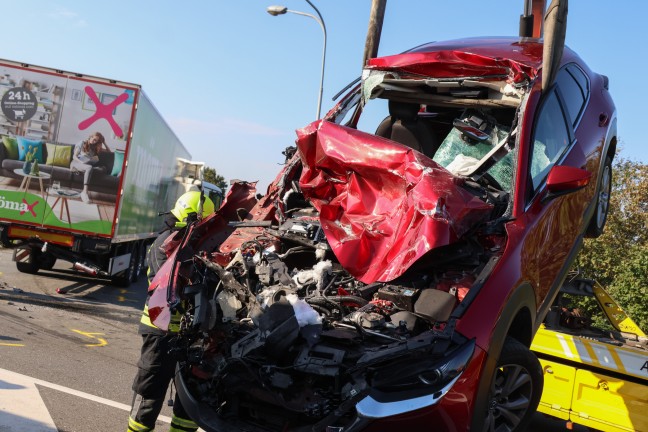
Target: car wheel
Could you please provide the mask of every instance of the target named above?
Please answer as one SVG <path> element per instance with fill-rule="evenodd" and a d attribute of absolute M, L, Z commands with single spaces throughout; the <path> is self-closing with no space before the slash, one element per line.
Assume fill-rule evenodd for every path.
<path fill-rule="evenodd" d="M 611 190 L 612 186 L 612 159 L 607 155 L 603 168 L 597 191 L 597 196 L 596 209 L 589 223 L 586 233 L 587 237 L 594 238 L 598 237 L 602 234 L 606 221 L 609 210 Z"/>
<path fill-rule="evenodd" d="M 507 337 L 497 364 L 497 368 L 490 386 L 488 408 L 483 429 L 484 432 L 505 431 L 524 431 L 536 410 L 542 393 L 543 385 L 542 368 L 536 356 L 525 346 L 513 338 Z"/>

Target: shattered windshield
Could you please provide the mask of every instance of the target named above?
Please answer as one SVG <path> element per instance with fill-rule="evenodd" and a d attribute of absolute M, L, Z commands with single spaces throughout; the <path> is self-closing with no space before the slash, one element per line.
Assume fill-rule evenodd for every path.
<path fill-rule="evenodd" d="M 467 175 L 474 171 L 480 164 L 483 158 L 491 152 L 494 147 L 508 139 L 510 133 L 505 126 L 496 125 L 485 140 L 477 142 L 472 142 L 456 127 L 447 135 L 432 159 L 456 175 Z M 510 192 L 513 172 L 512 163 L 512 152 L 507 152 L 505 156 L 500 159 L 486 171 L 504 191 Z"/>
<path fill-rule="evenodd" d="M 504 82 L 483 82 L 467 79 L 462 81 L 452 80 L 447 82 L 428 79 L 400 79 L 393 74 L 377 71 L 366 75 L 356 97 L 349 98 L 349 105 L 356 105 L 355 110 L 348 107 L 342 109 L 335 121 L 373 135 L 391 140 L 420 152 L 455 175 L 465 177 L 505 193 L 511 192 L 513 173 L 514 120 L 521 98 L 521 93 Z"/>

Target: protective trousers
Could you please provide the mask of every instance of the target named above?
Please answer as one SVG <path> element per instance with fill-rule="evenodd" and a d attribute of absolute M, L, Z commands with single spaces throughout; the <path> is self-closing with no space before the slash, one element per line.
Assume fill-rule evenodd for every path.
<path fill-rule="evenodd" d="M 148 432 L 154 430 L 156 421 L 165 400 L 165 395 L 170 383 L 174 376 L 177 358 L 170 350 L 172 346 L 171 342 L 175 334 L 142 334 L 143 340 L 140 359 L 138 363 L 138 371 L 133 383 L 134 398 L 128 424 L 127 432 Z M 173 406 L 173 414 L 170 432 L 192 432 L 198 429 L 197 423 L 190 420 L 176 394 Z"/>

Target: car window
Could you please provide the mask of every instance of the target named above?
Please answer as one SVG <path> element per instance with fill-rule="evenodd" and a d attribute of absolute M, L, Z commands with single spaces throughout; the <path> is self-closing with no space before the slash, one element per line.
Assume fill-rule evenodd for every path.
<path fill-rule="evenodd" d="M 583 71 L 577 66 L 572 64 L 567 67 L 569 72 L 574 78 L 578 83 L 582 90 L 586 101 L 589 96 L 589 82 Z"/>
<path fill-rule="evenodd" d="M 546 177 L 550 169 L 560 158 L 569 144 L 569 136 L 562 109 L 560 105 L 555 91 L 551 91 L 548 96 L 540 111 L 534 132 L 533 144 L 530 163 L 530 174 L 534 192 L 538 189 Z"/>
<path fill-rule="evenodd" d="M 573 126 L 578 121 L 580 113 L 585 101 L 585 95 L 582 88 L 572 75 L 569 73 L 566 67 L 559 72 L 556 80 L 567 111 Z"/>

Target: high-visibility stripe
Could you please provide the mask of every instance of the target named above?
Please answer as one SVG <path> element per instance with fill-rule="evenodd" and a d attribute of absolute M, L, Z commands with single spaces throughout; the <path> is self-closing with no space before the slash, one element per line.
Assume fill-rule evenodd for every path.
<path fill-rule="evenodd" d="M 28 238 L 33 237 L 37 237 L 46 242 L 71 247 L 74 242 L 74 238 L 72 235 L 47 232 L 36 230 L 11 226 L 9 228 L 9 233 L 10 237 Z"/>
<path fill-rule="evenodd" d="M 593 356 L 593 352 L 584 344 L 582 340 L 576 338 L 572 338 L 571 341 L 575 347 L 575 351 L 580 359 L 582 361 L 590 363 L 595 365 L 599 365 L 597 359 Z"/>
<path fill-rule="evenodd" d="M 176 312 L 171 317 L 168 329 L 169 332 L 177 333 L 180 327 L 181 315 Z M 153 328 L 159 328 L 151 322 L 148 310 L 148 304 L 145 304 L 144 309 L 141 316 L 140 323 Z"/>
<path fill-rule="evenodd" d="M 137 422 L 130 417 L 129 416 L 128 427 L 127 432 L 148 432 L 153 430 Z"/>
<path fill-rule="evenodd" d="M 618 351 L 614 349 L 610 349 L 610 356 L 611 354 L 613 360 L 621 372 L 625 373 L 627 372 L 625 368 L 625 366 Z"/>
<path fill-rule="evenodd" d="M 644 350 L 626 346 L 618 346 L 591 339 L 585 339 L 575 336 L 552 331 L 541 328 L 536 336 L 532 345 L 532 350 L 538 353 L 542 353 L 559 358 L 563 358 L 567 361 L 579 362 L 594 367 L 643 379 L 648 378 L 648 371 L 646 367 L 646 356 Z"/>
<path fill-rule="evenodd" d="M 588 342 L 586 344 L 590 347 L 594 355 L 601 366 L 605 366 L 616 371 L 620 369 L 619 368 L 616 362 L 609 349 L 605 346 L 601 344 L 597 344 L 595 345 Z"/>
<path fill-rule="evenodd" d="M 559 334 L 555 334 L 561 346 L 566 357 L 573 359 L 574 357 L 569 346 L 567 342 L 563 336 Z"/>
<path fill-rule="evenodd" d="M 168 432 L 194 432 L 198 429 L 198 425 L 193 421 L 188 419 L 184 419 L 173 415 L 172 417 L 171 426 Z"/>

